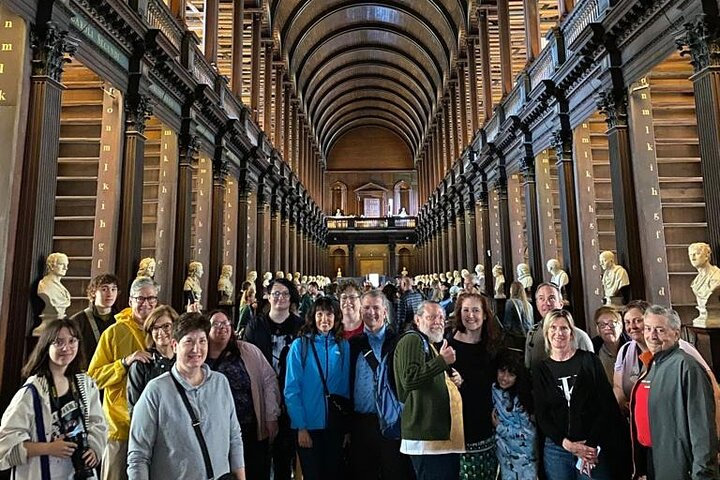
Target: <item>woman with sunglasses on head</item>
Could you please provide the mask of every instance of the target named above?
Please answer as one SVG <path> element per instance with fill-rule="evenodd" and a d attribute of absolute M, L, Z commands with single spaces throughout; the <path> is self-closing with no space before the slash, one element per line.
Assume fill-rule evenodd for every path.
<path fill-rule="evenodd" d="M 280 394 L 274 370 L 257 347 L 249 343 L 236 338 L 228 315 L 223 310 L 216 310 L 209 313 L 211 326 L 208 338 L 208 353 L 206 362 L 211 369 L 223 374 L 229 381 L 238 420 L 241 426 L 246 473 L 247 479 L 266 480 L 270 479 L 270 466 L 269 445 L 274 439 L 278 431 L 278 417 L 280 413 Z"/>
<path fill-rule="evenodd" d="M 290 420 L 285 409 L 282 394 L 285 382 L 286 360 L 291 343 L 296 337 L 302 325 L 302 319 L 291 311 L 297 308 L 301 299 L 293 281 L 286 278 L 276 278 L 268 286 L 268 298 L 270 307 L 267 313 L 257 315 L 248 322 L 243 339 L 257 346 L 273 368 L 277 377 L 281 394 L 281 413 L 278 419 L 278 433 L 272 445 L 271 452 L 275 480 L 290 480 L 292 473 L 292 465 L 295 458 L 295 436 L 290 427 Z"/>
<path fill-rule="evenodd" d="M 595 354 L 578 349 L 572 315 L 565 310 L 550 310 L 543 319 L 543 334 L 549 358 L 541 361 L 533 373 L 533 391 L 537 424 L 546 437 L 542 452 L 546 477 L 553 480 L 587 479 L 610 480 L 629 479 L 631 472 L 629 440 L 625 421 L 615 400 L 612 389 L 599 359 Z"/>
<path fill-rule="evenodd" d="M 15 479 L 48 480 L 52 479 L 95 478 L 95 470 L 106 443 L 107 428 L 100 401 L 99 392 L 93 380 L 83 372 L 84 358 L 80 343 L 80 329 L 74 321 L 67 319 L 60 319 L 49 322 L 21 373 L 27 379 L 25 385 L 16 393 L 2 417 L 0 424 L 0 469 L 12 468 Z"/>
<path fill-rule="evenodd" d="M 132 410 L 149 381 L 170 370 L 175 362 L 175 355 L 172 345 L 172 329 L 174 324 L 178 319 L 178 314 L 171 306 L 163 305 L 154 309 L 146 319 L 143 324 L 147 349 L 151 356 L 149 363 L 135 362 L 129 367 L 127 388 L 128 410 L 132 417 Z"/>

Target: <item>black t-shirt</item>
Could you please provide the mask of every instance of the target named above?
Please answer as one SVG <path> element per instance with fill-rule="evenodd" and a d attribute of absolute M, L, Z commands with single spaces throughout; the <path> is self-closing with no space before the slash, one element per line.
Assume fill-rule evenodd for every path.
<path fill-rule="evenodd" d="M 493 427 L 491 421 L 491 414 L 493 409 L 491 387 L 496 375 L 492 365 L 491 357 L 484 344 L 473 344 L 462 342 L 450 337 L 448 343 L 456 350 L 456 361 L 451 367 L 457 370 L 463 378 L 463 383 L 459 390 L 461 394 L 463 407 L 463 424 L 465 443 L 469 450 L 473 450 L 475 445 L 481 441 L 487 439 L 493 435 Z"/>
<path fill-rule="evenodd" d="M 70 441 L 85 433 L 85 429 L 82 416 L 82 411 L 79 404 L 74 397 L 70 389 L 66 394 L 59 397 L 53 409 L 53 438 L 57 438 L 61 434 L 65 435 L 66 440 Z"/>
<path fill-rule="evenodd" d="M 576 378 L 581 368 L 581 358 L 576 353 L 571 358 L 565 361 L 559 362 L 549 358 L 547 360 L 547 365 L 552 375 L 555 380 L 555 384 L 562 393 L 566 400 L 569 406 L 575 385 Z"/>

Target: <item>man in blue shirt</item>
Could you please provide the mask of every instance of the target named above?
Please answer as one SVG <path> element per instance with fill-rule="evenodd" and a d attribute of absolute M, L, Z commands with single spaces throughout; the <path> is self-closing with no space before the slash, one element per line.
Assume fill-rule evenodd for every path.
<path fill-rule="evenodd" d="M 353 479 L 377 479 L 379 475 L 383 479 L 412 479 L 412 469 L 408 457 L 400 453 L 400 440 L 386 439 L 380 432 L 377 407 L 375 402 L 376 388 L 375 374 L 364 354 L 371 351 L 379 363 L 388 355 L 390 359 L 398 336 L 388 319 L 389 302 L 381 290 L 369 290 L 361 296 L 361 308 L 364 330 L 362 334 L 351 339 L 351 394 L 353 398 L 354 412 L 351 431 L 350 458 L 350 474 Z"/>

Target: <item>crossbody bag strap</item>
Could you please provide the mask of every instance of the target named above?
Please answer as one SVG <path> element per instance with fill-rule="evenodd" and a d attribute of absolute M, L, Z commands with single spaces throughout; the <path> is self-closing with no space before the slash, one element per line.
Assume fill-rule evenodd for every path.
<path fill-rule="evenodd" d="M 43 443 L 47 442 L 44 429 L 44 422 L 41 402 L 39 393 L 36 387 L 31 382 L 27 386 L 31 393 L 33 398 L 33 405 L 35 417 L 36 433 L 38 442 Z M 40 456 L 41 472 L 41 476 L 42 480 L 50 480 L 51 478 L 50 474 L 49 459 L 47 455 Z"/>
<path fill-rule="evenodd" d="M 100 333 L 93 312 L 93 308 L 94 307 L 90 306 L 83 311 L 90 325 L 96 342 L 98 342 L 100 337 Z"/>
<path fill-rule="evenodd" d="M 187 397 L 185 390 L 178 380 L 176 379 L 174 374 L 171 372 L 171 377 L 192 420 L 192 425 L 200 445 L 206 469 L 206 474 L 208 479 L 214 479 L 214 474 L 207 446 L 200 427 L 200 422 L 196 416 L 194 411 Z"/>
<path fill-rule="evenodd" d="M 318 369 L 319 373 L 323 386 L 325 397 L 329 396 L 329 391 L 327 385 L 325 376 L 323 372 L 317 351 L 312 338 L 309 339 L 313 353 Z"/>

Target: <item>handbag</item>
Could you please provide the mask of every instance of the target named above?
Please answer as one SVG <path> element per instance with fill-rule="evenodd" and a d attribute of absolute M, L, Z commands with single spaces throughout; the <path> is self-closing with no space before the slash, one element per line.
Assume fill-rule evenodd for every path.
<path fill-rule="evenodd" d="M 207 479 L 211 480 L 215 478 L 213 469 L 206 443 L 200 427 L 200 422 L 196 416 L 194 410 L 190 404 L 184 389 L 171 371 L 170 375 L 179 393 L 192 421 L 192 425 L 200 445 L 206 470 Z M 218 477 L 217 480 L 231 480 L 235 479 L 235 476 L 229 472 Z"/>
<path fill-rule="evenodd" d="M 325 376 L 323 372 L 314 342 L 310 339 L 310 343 L 320 376 L 322 382 L 326 403 L 326 428 L 337 430 L 344 432 L 348 430 L 350 415 L 352 411 L 352 406 L 349 399 L 341 395 L 329 393 Z"/>

